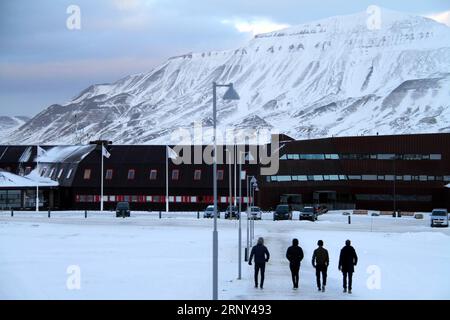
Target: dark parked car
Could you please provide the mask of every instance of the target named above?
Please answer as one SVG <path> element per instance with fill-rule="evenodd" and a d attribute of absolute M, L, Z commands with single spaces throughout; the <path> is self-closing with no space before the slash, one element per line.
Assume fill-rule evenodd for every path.
<path fill-rule="evenodd" d="M 281 204 L 277 206 L 273 214 L 273 220 L 292 220 L 292 211 L 291 207 L 287 204 Z"/>
<path fill-rule="evenodd" d="M 225 213 L 225 219 L 231 219 L 235 218 L 238 219 L 239 217 L 238 208 L 235 206 L 228 206 Z"/>
<path fill-rule="evenodd" d="M 317 221 L 318 211 L 315 207 L 304 207 L 300 212 L 299 216 L 299 220 L 306 220 Z"/>
<path fill-rule="evenodd" d="M 116 217 L 130 217 L 130 207 L 128 202 L 118 202 L 116 208 Z"/>

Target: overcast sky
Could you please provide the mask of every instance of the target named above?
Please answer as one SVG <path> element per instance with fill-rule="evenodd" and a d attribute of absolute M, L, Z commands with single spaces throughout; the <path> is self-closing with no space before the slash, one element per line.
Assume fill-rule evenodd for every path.
<path fill-rule="evenodd" d="M 111 82 L 130 74 L 148 71 L 171 56 L 191 52 L 210 50 L 230 49 L 241 46 L 255 34 L 335 15 L 349 14 L 364 11 L 372 4 L 394 10 L 433 16 L 450 25 L 450 2 L 446 0 L 381 0 L 377 2 L 361 0 L 160 0 L 35 0 L 0 0 L 0 115 L 34 115 L 53 103 L 64 103 L 91 84 Z M 81 12 L 81 29 L 71 30 L 67 28 L 67 20 L 71 14 L 66 11 L 70 5 L 77 5 Z"/>

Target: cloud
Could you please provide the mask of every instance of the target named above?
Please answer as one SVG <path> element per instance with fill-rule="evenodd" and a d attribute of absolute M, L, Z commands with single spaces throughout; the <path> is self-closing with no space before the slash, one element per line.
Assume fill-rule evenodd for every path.
<path fill-rule="evenodd" d="M 140 6 L 141 2 L 140 0 L 114 0 L 114 6 L 118 9 L 122 11 L 127 11 L 135 9 Z"/>
<path fill-rule="evenodd" d="M 240 32 L 245 33 L 252 33 L 253 36 L 258 34 L 271 32 L 286 28 L 291 25 L 281 23 L 277 23 L 265 18 L 256 18 L 251 20 L 247 20 L 239 18 L 235 18 L 231 20 L 222 20 L 221 22 L 227 25 L 231 25 Z"/>
<path fill-rule="evenodd" d="M 447 25 L 448 26 L 450 26 L 450 10 L 447 11 L 436 13 L 426 15 L 426 17 L 430 18 L 434 20 Z"/>

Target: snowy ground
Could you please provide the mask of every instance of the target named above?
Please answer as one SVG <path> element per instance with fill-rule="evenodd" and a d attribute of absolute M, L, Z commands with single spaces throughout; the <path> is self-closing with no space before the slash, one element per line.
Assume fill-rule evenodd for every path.
<path fill-rule="evenodd" d="M 84 212 L 57 212 L 47 219 L 47 213 L 17 212 L 11 218 L 9 212 L 0 212 L 0 299 L 210 299 L 212 286 L 212 219 L 196 219 L 196 213 L 171 213 L 159 219 L 157 213 L 132 212 L 132 217 L 127 219 L 115 218 L 113 213 L 89 213 L 88 218 L 84 219 Z M 255 221 L 255 237 L 263 236 L 272 257 L 266 268 L 265 290 L 253 289 L 252 267 L 242 262 L 242 280 L 238 280 L 237 244 L 238 224 L 236 220 L 219 219 L 219 299 L 450 299 L 450 230 L 446 228 L 430 228 L 428 218 L 417 220 L 410 217 L 394 218 L 387 216 L 352 216 L 352 225 L 347 224 L 347 217 L 338 212 L 322 215 L 316 223 L 297 220 L 271 222 L 271 214 L 265 214 L 263 221 Z M 339 251 L 346 239 L 351 239 L 360 259 L 354 275 L 353 295 L 342 294 L 341 275 L 337 268 Z M 310 261 L 317 239 L 323 239 L 330 254 L 330 263 L 327 292 L 321 293 L 316 291 L 314 271 Z M 284 255 L 293 237 L 298 237 L 306 255 L 301 268 L 299 291 L 292 291 L 288 264 Z M 79 266 L 81 273 L 79 290 L 69 290 L 66 285 L 68 277 L 67 268 L 72 265 Z M 374 275 L 367 272 L 369 265 L 380 271 L 380 288 L 370 289 L 367 284 L 373 283 Z M 243 245 L 246 238 L 246 226 L 243 220 Z"/>

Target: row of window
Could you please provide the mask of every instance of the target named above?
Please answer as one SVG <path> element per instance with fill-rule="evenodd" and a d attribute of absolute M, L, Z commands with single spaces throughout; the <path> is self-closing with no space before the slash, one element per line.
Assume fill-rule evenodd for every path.
<path fill-rule="evenodd" d="M 285 154 L 280 157 L 280 160 L 395 160 L 442 160 L 442 154 Z"/>
<path fill-rule="evenodd" d="M 47 167 L 43 167 L 40 171 L 40 175 L 44 177 L 48 177 L 52 179 L 60 179 L 62 176 L 63 178 L 64 170 L 62 168 L 58 170 L 55 168 L 51 168 L 49 171 Z M 68 170 L 66 175 L 65 176 L 66 179 L 70 179 L 72 175 L 73 171 L 72 167 L 71 169 Z M 25 171 L 25 174 L 27 174 L 28 166 Z"/>
<path fill-rule="evenodd" d="M 48 177 L 52 179 L 59 179 L 63 176 L 64 172 L 62 168 L 58 170 L 54 168 L 49 170 L 45 167 L 40 170 L 40 175 L 44 177 Z M 171 180 L 179 180 L 180 174 L 180 169 L 173 169 L 171 172 Z M 107 169 L 105 172 L 105 180 L 112 180 L 114 176 L 114 169 Z M 149 180 L 156 180 L 158 176 L 158 169 L 151 169 L 149 172 Z M 199 169 L 194 170 L 193 179 L 197 181 L 201 180 L 203 170 Z M 92 169 L 85 169 L 83 173 L 83 180 L 90 180 L 92 175 Z M 136 176 L 136 169 L 129 169 L 127 175 L 127 180 L 134 180 Z M 224 179 L 224 170 L 217 170 L 217 178 L 219 181 Z M 72 175 L 73 169 L 69 169 L 65 178 L 70 179 Z M 28 166 L 25 171 L 25 174 L 29 174 L 30 170 Z"/>
<path fill-rule="evenodd" d="M 335 181 L 352 180 L 375 181 L 394 181 L 394 179 L 398 181 L 441 181 L 450 182 L 450 176 L 441 176 L 419 175 L 352 175 L 275 175 L 273 176 L 267 176 L 267 182 L 279 182 L 302 181 Z"/>
<path fill-rule="evenodd" d="M 394 195 L 390 194 L 355 194 L 356 200 L 363 201 L 393 201 L 394 199 Z M 395 195 L 395 200 L 397 201 L 420 202 L 431 202 L 432 200 L 432 196 L 430 195 Z"/>
<path fill-rule="evenodd" d="M 180 169 L 172 169 L 171 172 L 171 180 L 179 180 L 180 176 Z M 114 176 L 114 169 L 107 169 L 105 173 L 105 180 L 112 180 Z M 149 180 L 156 180 L 158 175 L 158 169 L 151 169 L 149 172 Z M 202 175 L 202 171 L 203 170 L 199 169 L 194 170 L 193 179 L 195 181 L 201 180 Z M 136 169 L 129 169 L 127 175 L 127 180 L 134 180 L 136 176 Z M 83 176 L 83 180 L 90 180 L 92 171 L 91 169 L 85 169 Z M 224 180 L 224 170 L 217 170 L 217 180 Z"/>
<path fill-rule="evenodd" d="M 121 202 L 144 203 L 165 203 L 167 197 L 160 195 L 103 195 L 103 202 Z M 213 196 L 169 196 L 169 202 L 174 203 L 204 203 L 209 204 L 214 202 Z M 75 201 L 81 203 L 100 203 L 101 195 L 76 195 Z M 227 203 L 234 202 L 235 198 L 226 196 L 218 196 L 218 202 L 226 204 Z M 242 197 L 242 203 L 247 203 L 252 201 L 252 198 Z"/>

